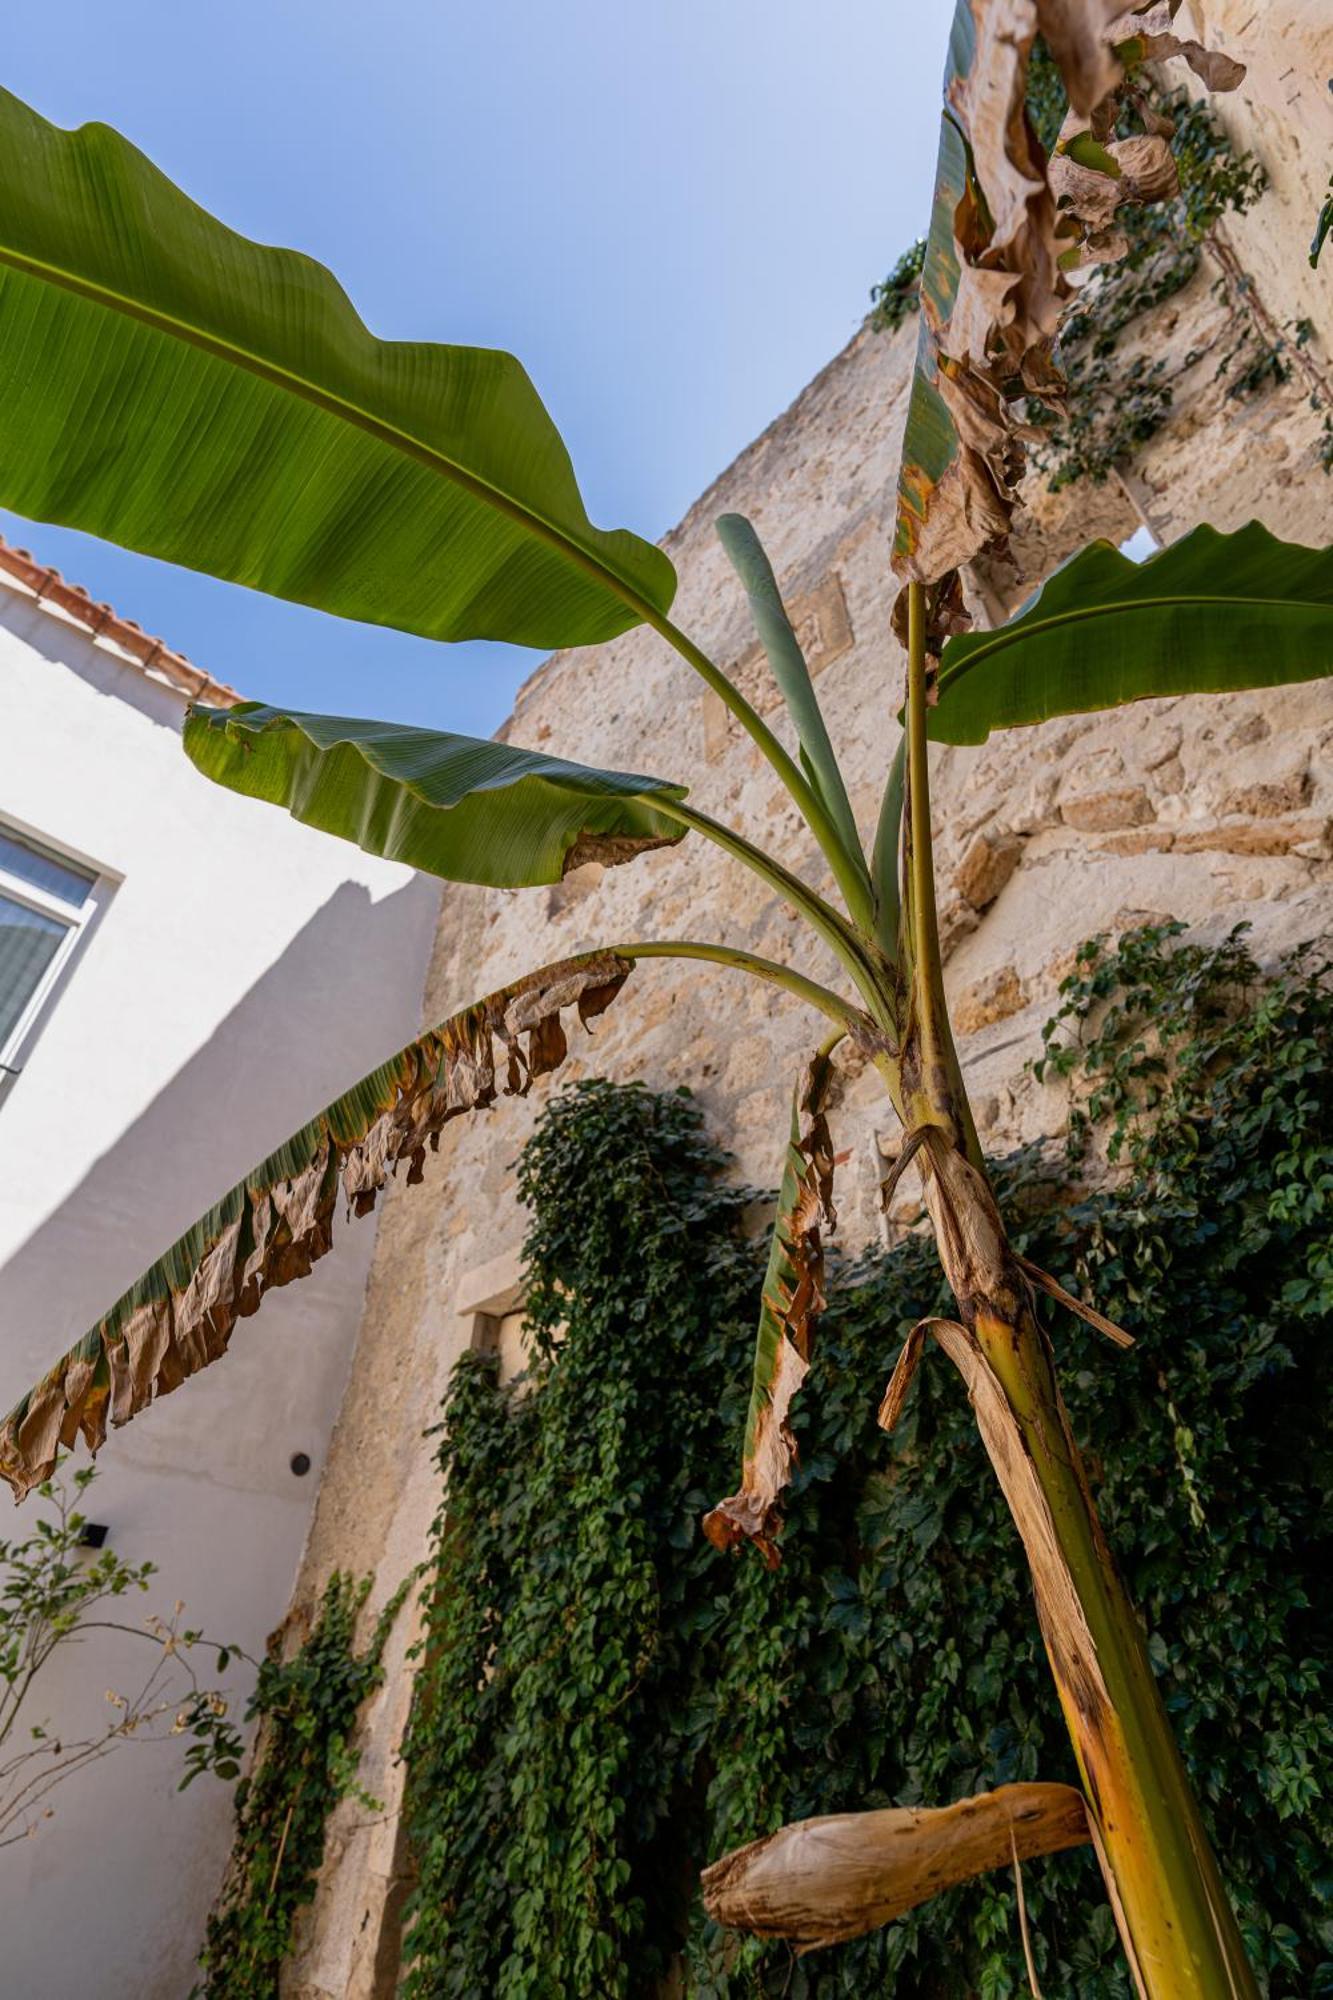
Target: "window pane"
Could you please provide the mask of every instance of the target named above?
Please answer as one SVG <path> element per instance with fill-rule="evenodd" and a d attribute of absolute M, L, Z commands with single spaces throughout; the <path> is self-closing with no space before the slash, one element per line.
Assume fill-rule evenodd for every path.
<path fill-rule="evenodd" d="M 60 922 L 0 895 L 0 1048 L 4 1047 L 66 934 L 68 927 Z"/>
<path fill-rule="evenodd" d="M 95 874 L 65 861 L 38 844 L 7 830 L 0 829 L 0 869 L 78 909 L 83 905 L 96 879 Z"/>

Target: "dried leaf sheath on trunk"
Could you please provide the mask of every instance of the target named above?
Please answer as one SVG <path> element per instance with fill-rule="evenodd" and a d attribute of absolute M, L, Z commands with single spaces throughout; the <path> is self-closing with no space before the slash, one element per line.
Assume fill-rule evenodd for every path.
<path fill-rule="evenodd" d="M 943 1269 L 959 1308 L 959 1323 L 932 1321 L 931 1330 L 964 1377 L 984 1442 L 1027 1552 L 1043 1639 L 1085 1788 L 1090 1824 L 1131 1968 L 1142 1994 L 1194 2000 L 1255 1992 L 1252 1974 L 1148 1662 L 1144 1637 L 1105 1542 L 1056 1380 L 1050 1345 L 1036 1318 L 1032 1286 L 1012 1250 L 982 1165 L 945 1007 L 934 899 L 928 760 L 925 593 L 917 583 L 909 585 L 908 804 L 903 834 L 910 964 L 903 1051 L 898 1066 L 883 1065 L 905 1121 L 929 1132 L 921 1154 L 924 1195 Z"/>
<path fill-rule="evenodd" d="M 1036 1320 L 1029 1283 L 1009 1249 L 988 1187 L 959 1153 L 933 1148 L 924 1191 L 943 1265 L 959 1306 L 961 1323 L 931 1321 L 931 1331 L 966 1383 L 985 1446 L 1024 1544 L 1045 1647 L 1085 1788 L 1091 1826 L 1139 1988 L 1142 1992 L 1208 1996 L 1219 1990 L 1243 1995 L 1254 1989 L 1230 1910 L 1149 1665 L 1144 1637 L 1105 1540 L 1059 1390 L 1048 1339 Z M 1216 1939 L 1228 1982 L 1221 1990 L 1197 1948 L 1200 1938 Z"/>
<path fill-rule="evenodd" d="M 846 1941 L 894 1920 L 910 1909 L 983 1872 L 1085 1843 L 1090 1838 L 1082 1797 L 1069 1786 L 1033 1783 L 1008 1785 L 943 1808 L 895 1808 L 825 1816 L 797 1822 L 733 1852 L 703 1871 L 704 1904 L 713 1920 L 763 1936 L 786 1938 L 801 1952 Z"/>

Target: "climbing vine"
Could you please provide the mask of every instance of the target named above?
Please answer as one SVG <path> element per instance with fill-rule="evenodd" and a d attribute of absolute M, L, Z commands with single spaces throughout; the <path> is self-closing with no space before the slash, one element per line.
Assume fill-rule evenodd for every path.
<path fill-rule="evenodd" d="M 456 1369 L 439 1456 L 449 1492 L 436 1527 L 437 1575 L 411 1733 L 406 1811 L 421 1882 L 409 1914 L 407 1996 L 646 1995 L 666 1973 L 686 1926 L 707 1821 L 700 1758 L 709 1730 L 698 1677 L 699 1649 L 728 1581 L 697 1528 L 739 1434 L 753 1253 L 738 1229 L 745 1194 L 720 1181 L 724 1161 L 689 1098 L 591 1081 L 551 1102 L 521 1160 L 520 1189 L 531 1210 L 525 1307 L 532 1346 L 531 1386 L 521 1394 L 497 1384 L 494 1360 L 470 1356 Z"/>
<path fill-rule="evenodd" d="M 356 1625 L 372 1582 L 335 1572 L 329 1580 L 312 1629 L 292 1658 L 271 1657 L 262 1664 L 246 1718 L 261 1722 L 254 1767 L 237 1787 L 235 1842 L 219 1906 L 210 1918 L 200 1963 L 206 1975 L 195 1991 L 213 2000 L 277 2000 L 280 1969 L 289 1952 L 298 1911 L 311 1900 L 323 1858 L 328 1817 L 343 1798 L 355 1798 L 372 1814 L 382 1808 L 358 1783 L 358 1759 L 351 1740 L 360 1707 L 381 1682 L 383 1649 L 412 1579 L 387 1602 L 362 1653 L 355 1650 Z"/>
<path fill-rule="evenodd" d="M 455 1372 L 438 1449 L 447 1481 L 408 1758 L 406 1821 L 419 1875 L 406 1944 L 408 2000 L 656 1994 L 674 1967 L 690 2000 L 892 1994 L 995 2000 L 1026 1991 L 1010 1878 L 986 1877 L 863 1941 L 803 1958 L 722 1937 L 703 1920 L 694 1881 L 703 1861 L 786 1820 L 823 1811 L 951 1799 L 1012 1779 L 1073 1777 L 1037 1636 L 1023 1557 L 952 1372 L 926 1364 L 895 1439 L 880 1434 L 865 1380 L 887 1375 L 907 1324 L 944 1301 L 934 1251 L 923 1236 L 839 1274 L 796 1423 L 803 1457 L 776 1572 L 716 1555 L 697 1523 L 730 1476 L 742 1419 L 758 1253 L 691 1099 L 584 1083 L 553 1100 L 522 1160 L 533 1364 L 527 1384 L 501 1385 L 493 1359 L 470 1357 Z M 1214 950 L 1185 944 L 1165 925 L 1083 948 L 1043 1047 L 1042 1075 L 1066 1080 L 1073 1106 L 1066 1157 L 1028 1151 L 1003 1165 L 1002 1196 L 1019 1245 L 1075 1290 L 1087 1286 L 1138 1338 L 1133 1351 L 1113 1354 L 1075 1320 L 1052 1314 L 1076 1430 L 1089 1450 L 1103 1516 L 1150 1627 L 1152 1654 L 1267 1992 L 1277 2000 L 1333 1993 L 1333 1939 L 1324 1880 L 1333 1822 L 1323 1783 L 1330 1756 L 1329 1449 L 1314 1414 L 1327 1406 L 1333 1321 L 1333 1000 L 1319 967 L 1298 957 L 1265 979 L 1237 935 Z M 1042 1990 L 1087 2000 L 1128 1994 L 1099 1874 L 1086 1850 L 1026 1865 L 1023 1880 Z"/>
<path fill-rule="evenodd" d="M 917 239 L 899 258 L 884 280 L 872 286 L 870 295 L 872 308 L 868 323 L 878 332 L 895 332 L 919 307 L 920 278 L 924 263 L 926 242 L 923 236 Z"/>

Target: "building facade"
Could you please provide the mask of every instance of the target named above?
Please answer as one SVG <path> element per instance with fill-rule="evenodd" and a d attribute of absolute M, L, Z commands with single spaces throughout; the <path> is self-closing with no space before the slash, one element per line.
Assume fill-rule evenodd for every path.
<path fill-rule="evenodd" d="M 214 787 L 183 756 L 179 735 L 188 698 L 227 703 L 233 694 L 18 551 L 0 546 L 0 1297 L 0 1402 L 7 1406 L 217 1197 L 316 1109 L 414 1034 L 438 887 Z M 117 1603 L 115 1614 L 135 1623 L 184 1599 L 186 1622 L 259 1658 L 290 1597 L 359 1320 L 375 1225 L 364 1223 L 300 1285 L 237 1330 L 227 1360 L 107 1443 L 88 1508 L 121 1558 L 159 1566 L 151 1595 Z M 51 1793 L 54 1816 L 2 1857 L 0 1888 L 4 1995 L 97 1993 L 100 2000 L 183 2000 L 230 1840 L 232 1788 L 210 1777 L 178 1797 L 182 1744 L 128 1742 Z M 142 1645 L 102 1631 L 51 1660 L 23 1713 L 65 1740 L 98 1732 L 108 1715 L 105 1693 L 143 1676 Z M 225 1676 L 239 1712 L 252 1677 L 239 1663 Z M 42 1504 L 35 1499 L 2 1532 L 24 1538 Z"/>

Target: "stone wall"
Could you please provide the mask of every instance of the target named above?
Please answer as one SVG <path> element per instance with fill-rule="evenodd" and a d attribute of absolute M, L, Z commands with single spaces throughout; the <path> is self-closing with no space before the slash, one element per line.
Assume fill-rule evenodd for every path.
<path fill-rule="evenodd" d="M 1248 920 L 1262 954 L 1325 930 L 1332 901 L 1333 697 L 1317 684 L 1264 697 L 1153 701 L 1121 715 L 1062 721 L 935 757 L 937 828 L 950 990 L 984 1140 L 999 1150 L 1058 1127 L 1062 1106 L 1023 1071 L 1073 946 L 1089 933 L 1171 913 L 1212 934 Z M 1262 10 L 1265 44 L 1255 87 L 1228 115 L 1269 167 L 1273 191 L 1233 231 L 1228 272 L 1214 262 L 1144 330 L 1177 387 L 1173 418 L 1122 480 L 1054 495 L 1036 489 L 1018 545 L 1028 586 L 1094 534 L 1122 542 L 1145 522 L 1165 541 L 1205 519 L 1229 528 L 1255 515 L 1289 539 L 1333 541 L 1333 483 L 1318 463 L 1319 424 L 1303 374 L 1249 402 L 1230 400 L 1209 359 L 1244 310 L 1284 323 L 1303 312 L 1325 330 L 1315 367 L 1331 352 L 1328 272 L 1313 278 L 1303 258 L 1333 148 L 1324 78 L 1333 68 L 1333 28 L 1297 0 Z M 681 578 L 676 618 L 772 714 L 773 705 L 739 590 L 712 531 L 717 514 L 736 508 L 756 521 L 800 626 L 861 825 L 871 829 L 896 730 L 903 660 L 889 632 L 892 498 L 916 332 L 912 322 L 892 337 L 860 333 L 664 540 Z M 424 1428 L 434 1417 L 454 1358 L 516 1304 L 521 1227 L 512 1166 L 538 1105 L 539 1093 L 450 1131 L 420 1190 L 396 1189 L 386 1203 L 358 1353 L 309 1546 L 297 1602 L 311 1603 L 332 1566 L 377 1570 L 377 1603 L 420 1557 L 437 1497 Z M 655 935 L 713 937 L 834 977 L 831 965 L 755 878 L 694 836 L 620 869 L 581 868 L 550 891 L 447 891 L 426 1000 L 433 1019 L 533 965 L 595 944 Z M 574 758 L 690 780 L 695 805 L 751 834 L 817 880 L 797 819 L 753 747 L 658 636 L 643 630 L 589 652 L 554 656 L 522 688 L 506 736 Z M 748 1181 L 775 1180 L 793 1077 L 823 1029 L 813 1015 L 728 971 L 645 963 L 564 1071 L 691 1087 Z M 392 1808 L 399 1789 L 394 1757 L 410 1697 L 406 1617 L 393 1643 L 387 1684 L 366 1720 L 366 1783 L 390 1804 L 383 1822 L 344 1809 L 287 1992 L 304 2000 L 392 1992 L 401 1857 Z M 877 1200 L 893 1123 L 873 1075 L 847 1062 L 836 1117 L 843 1241 L 853 1248 L 892 1227 Z M 1253 5 L 1200 3 L 1220 42 L 1245 54 Z M 1282 38 L 1290 34 L 1305 70 L 1309 126 L 1294 123 Z"/>

